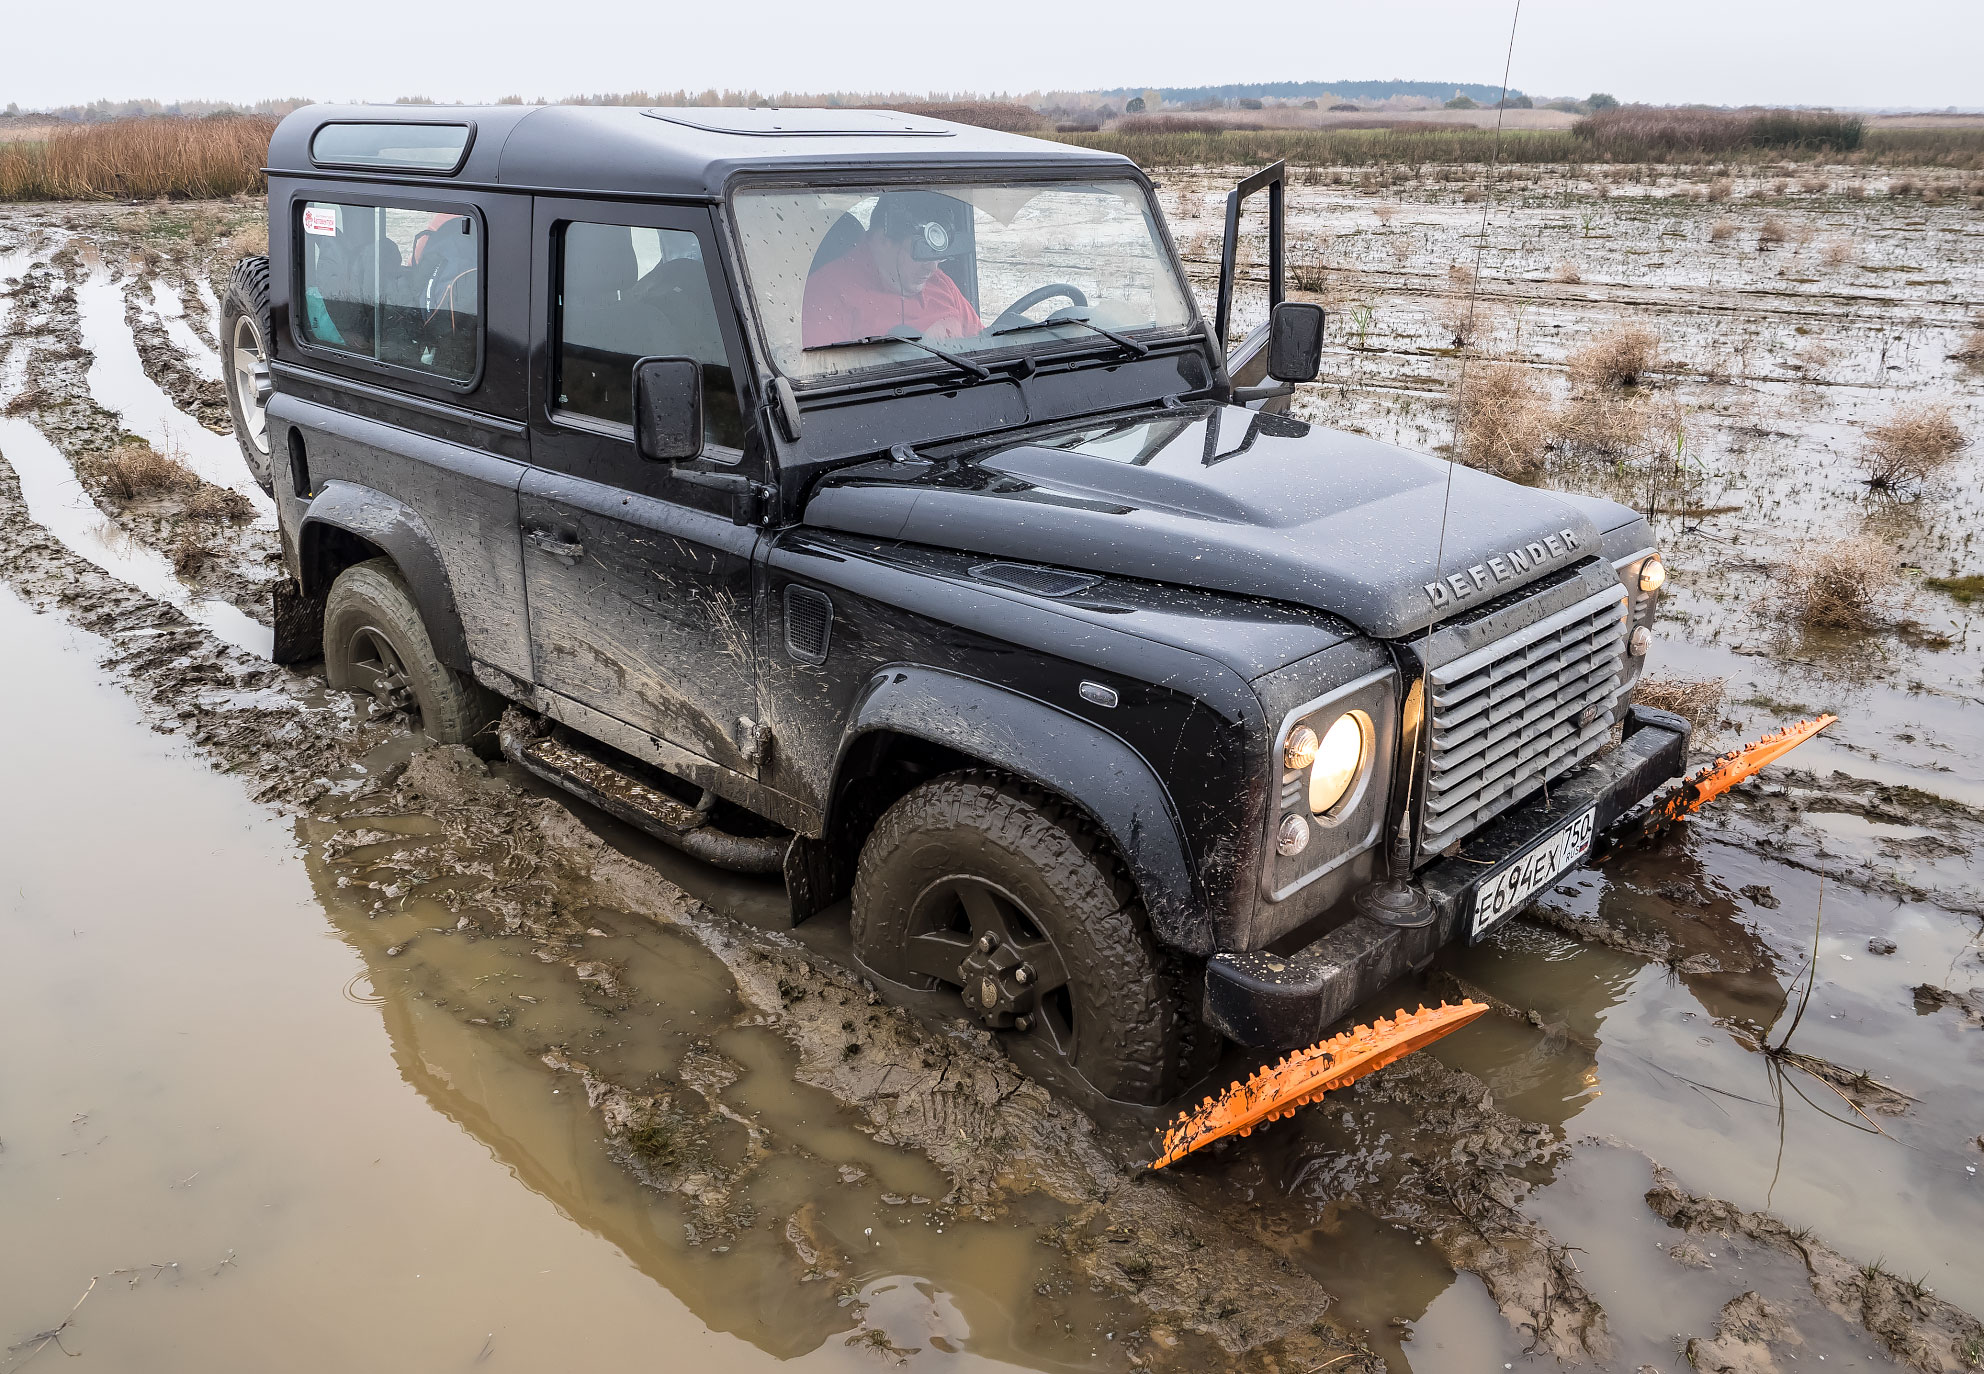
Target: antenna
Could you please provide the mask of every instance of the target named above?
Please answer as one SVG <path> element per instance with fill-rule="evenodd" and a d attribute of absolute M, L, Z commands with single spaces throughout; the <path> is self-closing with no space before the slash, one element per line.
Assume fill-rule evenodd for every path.
<path fill-rule="evenodd" d="M 1417 757 L 1408 760 L 1399 823 L 1388 847 L 1389 879 L 1358 891 L 1353 902 L 1364 915 L 1384 924 L 1411 928 L 1430 924 L 1435 914 L 1425 893 L 1411 884 L 1409 875 L 1412 853 L 1411 810 L 1420 761 Z M 1493 207 L 1501 141 L 1521 0 L 1515 0 L 1484 200 L 1481 226 L 1469 288 L 1465 338 L 1471 342 L 1479 291 L 1479 279 Z M 1454 467 L 1458 464 L 1460 423 L 1469 351 L 1465 341 L 1460 349 L 1448 467 L 1445 478 L 1439 535 L 1433 566 L 1434 582 L 1440 578 L 1449 521 Z M 1420 724 L 1411 735 L 1416 754 L 1430 707 L 1421 696 L 1434 621 L 1428 618 L 1420 655 L 1422 676 L 1411 691 Z"/>

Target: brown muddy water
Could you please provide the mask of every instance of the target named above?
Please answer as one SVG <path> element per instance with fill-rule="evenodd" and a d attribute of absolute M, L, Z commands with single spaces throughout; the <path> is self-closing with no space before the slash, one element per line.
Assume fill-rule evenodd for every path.
<path fill-rule="evenodd" d="M 1493 221 L 1494 349 L 1556 378 L 1567 351 L 1609 323 L 1657 317 L 1667 351 L 1721 362 L 1662 381 L 1687 408 L 1692 464 L 1660 532 L 1676 574 L 1655 660 L 1665 671 L 1730 679 L 1706 732 L 1723 745 L 1818 706 L 1846 716 L 1828 737 L 1661 845 L 1567 877 L 1537 912 L 1478 949 L 1453 951 L 1395 1002 L 1475 994 L 1501 1014 L 1270 1129 L 1154 1176 L 1138 1168 L 1147 1123 L 1083 1118 L 938 1009 L 893 1013 L 839 968 L 836 913 L 785 933 L 778 890 L 704 869 L 510 773 L 418 742 L 255 653 L 272 537 L 260 512 L 202 525 L 173 501 L 115 502 L 91 463 L 125 431 L 177 447 L 210 485 L 237 484 L 186 426 L 211 413 L 211 269 L 250 205 L 131 211 L 29 206 L 0 215 L 0 644 L 0 717 L 15 723 L 0 801 L 0 1371 L 74 1355 L 103 1369 L 972 1367 L 1478 1371 L 1562 1362 L 1615 1369 L 1984 1368 L 1984 1047 L 1983 896 L 1970 862 L 1984 825 L 1975 612 L 1918 579 L 1975 570 L 1976 454 L 1923 500 L 1870 506 L 1851 474 L 1860 433 L 1906 396 L 1949 398 L 1975 432 L 1978 374 L 1946 359 L 1979 300 L 1975 212 L 1838 196 L 1731 210 L 1654 186 L 1525 188 Z M 1333 244 L 1331 373 L 1301 409 L 1425 448 L 1442 443 L 1439 301 L 1480 213 L 1446 185 L 1388 188 L 1389 218 L 1355 187 L 1297 187 L 1296 231 Z M 1802 636 L 1757 597 L 1801 542 L 1870 530 L 1918 568 L 1873 634 Z M 1643 493 L 1655 460 L 1554 467 L 1546 480 Z M 1814 222 L 1776 257 L 1751 242 L 1766 213 Z M 180 576 L 162 558 L 190 527 L 215 551 L 207 569 Z M 1189 250 L 1194 196 L 1199 180 L 1165 185 Z M 1858 256 L 1828 267 L 1816 246 L 1845 234 Z M 1711 218 L 1746 227 L 1710 244 Z M 1574 254 L 1581 284 L 1549 277 Z"/>

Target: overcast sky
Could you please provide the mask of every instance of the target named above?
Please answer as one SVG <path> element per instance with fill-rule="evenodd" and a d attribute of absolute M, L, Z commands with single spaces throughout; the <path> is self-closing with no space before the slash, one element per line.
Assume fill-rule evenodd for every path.
<path fill-rule="evenodd" d="M 986 91 L 1210 84 L 1254 80 L 1407 79 L 1499 83 L 1512 5 L 1498 0 L 1412 0 L 1260 5 L 1153 0 L 1105 5 L 1024 0 L 828 4 L 770 0 L 686 6 L 653 0 L 401 0 L 401 4 L 188 0 L 95 0 L 86 6 L 16 3 L 0 22 L 0 100 L 30 108 L 103 98 L 382 99 L 415 94 L 459 102 L 637 89 Z M 1581 95 L 1601 89 L 1628 101 L 1984 108 L 1984 0 L 1636 0 L 1524 0 L 1510 82 L 1533 95 Z"/>

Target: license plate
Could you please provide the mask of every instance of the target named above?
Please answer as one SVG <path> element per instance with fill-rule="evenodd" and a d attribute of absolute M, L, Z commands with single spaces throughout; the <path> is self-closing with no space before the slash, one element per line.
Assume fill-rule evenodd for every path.
<path fill-rule="evenodd" d="M 1596 807 L 1587 810 L 1568 825 L 1541 840 L 1485 880 L 1477 887 L 1470 939 L 1475 939 L 1520 908 L 1590 851 L 1594 831 Z"/>

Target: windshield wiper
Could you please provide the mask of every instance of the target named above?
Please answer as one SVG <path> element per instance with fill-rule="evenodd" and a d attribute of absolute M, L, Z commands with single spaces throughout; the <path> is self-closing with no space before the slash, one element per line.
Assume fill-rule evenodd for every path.
<path fill-rule="evenodd" d="M 905 325 L 884 333 L 821 344 L 805 346 L 801 352 L 814 352 L 848 347 L 894 343 L 905 343 L 942 360 L 982 381 L 993 379 L 995 374 L 983 365 L 925 342 L 920 332 Z"/>
<path fill-rule="evenodd" d="M 991 332 L 997 336 L 1067 324 L 1072 324 L 1089 330 L 1106 338 L 1142 358 L 1150 352 L 1149 346 L 1143 342 L 1093 323 L 1081 307 L 1068 306 L 1054 312 L 1041 321 L 1026 321 Z"/>

